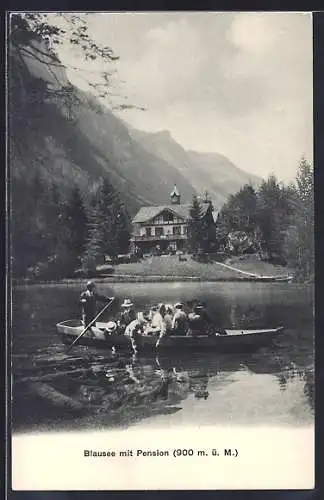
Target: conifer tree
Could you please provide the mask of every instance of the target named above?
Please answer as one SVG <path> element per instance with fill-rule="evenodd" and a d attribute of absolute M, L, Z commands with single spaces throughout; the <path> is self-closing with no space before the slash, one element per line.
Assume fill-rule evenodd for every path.
<path fill-rule="evenodd" d="M 129 219 L 125 208 L 116 191 L 106 177 L 101 182 L 97 191 L 91 207 L 89 211 L 89 235 L 83 260 L 85 267 L 93 270 L 97 264 L 104 262 L 105 255 L 115 258 L 119 252 L 128 248 L 130 233 Z"/>
<path fill-rule="evenodd" d="M 197 196 L 193 195 L 192 204 L 189 212 L 190 218 L 188 225 L 188 243 L 191 251 L 195 254 L 199 252 L 202 248 L 203 237 L 202 218 L 202 208 Z"/>

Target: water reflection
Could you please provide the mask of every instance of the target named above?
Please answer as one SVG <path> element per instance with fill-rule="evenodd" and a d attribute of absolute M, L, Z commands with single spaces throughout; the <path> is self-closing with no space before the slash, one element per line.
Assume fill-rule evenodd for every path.
<path fill-rule="evenodd" d="M 209 354 L 173 355 L 153 357 L 127 357 L 76 345 L 68 357 L 55 331 L 55 322 L 78 316 L 78 287 L 33 287 L 14 291 L 13 338 L 13 429 L 63 428 L 128 426 L 164 418 L 167 422 L 210 424 L 230 421 L 235 424 L 264 423 L 293 425 L 312 421 L 314 409 L 314 386 L 312 318 L 312 295 L 307 291 L 288 285 L 251 286 L 247 284 L 173 284 L 146 284 L 122 285 L 113 291 L 107 284 L 99 291 L 107 295 L 132 296 L 137 306 L 143 308 L 158 301 L 173 302 L 177 299 L 186 302 L 194 297 L 206 303 L 208 312 L 220 326 L 265 327 L 282 324 L 286 327 L 285 333 L 271 349 L 265 348 L 253 354 L 225 355 Z"/>
<path fill-rule="evenodd" d="M 90 362 L 87 367 L 70 369 L 70 373 L 47 374 L 16 380 L 15 389 L 14 422 L 17 427 L 33 424 L 37 427 L 41 424 L 58 428 L 62 427 L 127 426 L 156 415 L 170 415 L 183 410 L 185 401 L 192 397 L 203 413 L 206 400 L 212 399 L 215 405 L 213 422 L 226 420 L 229 415 L 220 410 L 225 388 L 230 385 L 233 392 L 231 398 L 237 398 L 242 404 L 240 420 L 248 419 L 248 399 L 256 399 L 252 382 L 247 388 L 249 392 L 235 394 L 235 384 L 238 389 L 248 373 L 271 376 L 271 384 L 276 384 L 281 392 L 286 390 L 292 380 L 296 388 L 296 377 L 301 390 L 295 391 L 292 403 L 301 407 L 302 421 L 311 419 L 313 404 L 313 372 L 310 366 L 298 366 L 290 361 L 283 368 L 281 359 L 274 363 L 265 363 L 266 356 L 262 354 L 258 356 L 240 357 L 207 355 L 202 358 L 192 355 L 188 357 L 160 356 L 153 358 L 115 356 L 100 362 Z M 271 401 L 273 389 L 269 390 L 269 379 L 261 400 L 257 402 L 260 422 L 265 419 L 264 406 Z M 287 406 L 288 401 L 278 399 L 274 404 Z M 270 401 L 266 400 L 268 391 Z M 28 410 L 32 409 L 32 414 L 28 414 Z"/>

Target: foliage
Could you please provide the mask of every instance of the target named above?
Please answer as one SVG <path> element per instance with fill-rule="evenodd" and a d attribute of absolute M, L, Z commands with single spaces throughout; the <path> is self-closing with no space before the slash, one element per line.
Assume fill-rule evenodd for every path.
<path fill-rule="evenodd" d="M 128 250 L 130 237 L 130 226 L 129 217 L 125 208 L 118 194 L 106 178 L 104 178 L 98 188 L 96 193 L 93 197 L 92 204 L 89 210 L 88 225 L 89 237 L 86 246 L 82 261 L 85 269 L 90 270 L 94 270 L 97 265 L 103 263 L 106 255 L 115 258 L 118 254 Z"/>
<path fill-rule="evenodd" d="M 110 48 L 99 45 L 90 35 L 87 15 L 44 13 L 19 13 L 10 15 L 9 60 L 9 115 L 10 159 L 12 163 L 11 184 L 11 228 L 12 264 L 13 274 L 18 277 L 25 276 L 48 278 L 58 278 L 70 275 L 79 267 L 86 252 L 96 261 L 97 253 L 108 252 L 115 254 L 129 246 L 129 219 L 123 204 L 107 180 L 102 191 L 94 191 L 94 207 L 90 205 L 76 186 L 69 189 L 62 184 L 63 192 L 59 192 L 57 185 L 52 185 L 48 179 L 40 174 L 42 170 L 42 151 L 36 159 L 33 150 L 31 159 L 28 154 L 31 142 L 46 134 L 51 135 L 50 128 L 43 133 L 48 117 L 47 110 L 55 108 L 56 113 L 74 123 L 79 97 L 73 85 L 63 83 L 58 76 L 64 67 L 58 56 L 58 46 L 66 44 L 75 48 L 83 60 L 90 62 L 98 59 L 103 70 L 95 76 L 90 72 L 86 72 L 92 91 L 100 97 L 105 97 L 110 92 L 110 76 L 113 72 L 111 65 L 118 59 Z M 29 68 L 36 63 L 52 75 L 55 85 L 49 84 L 46 79 L 34 77 Z M 90 248 L 89 239 L 93 242 Z M 111 207 L 112 196 L 114 201 Z"/>
<path fill-rule="evenodd" d="M 68 64 L 68 70 L 76 74 L 79 80 L 83 81 L 91 92 L 97 97 L 111 100 L 114 85 L 113 78 L 116 71 L 115 64 L 119 59 L 111 47 L 99 44 L 89 30 L 90 13 L 75 14 L 71 13 L 18 13 L 10 15 L 10 46 L 9 57 L 11 69 L 10 73 L 16 81 L 10 83 L 10 91 L 14 93 L 12 100 L 22 103 L 43 102 L 31 93 L 25 83 L 28 68 L 25 61 L 26 56 L 45 65 L 59 85 L 54 89 L 43 81 L 38 83 L 43 86 L 42 91 L 43 98 L 60 99 L 60 102 L 69 108 L 69 112 L 73 117 L 73 110 L 79 103 L 71 84 L 62 85 L 56 76 L 56 70 L 66 68 L 59 58 L 60 49 L 69 45 L 69 49 L 73 48 L 73 52 L 77 59 L 87 62 L 87 68 L 82 63 L 78 66 Z M 118 110 L 131 109 L 145 110 L 145 108 L 124 102 L 118 105 L 114 98 L 113 108 Z M 97 63 L 96 70 L 90 65 L 95 61 L 100 62 L 100 67 Z M 127 97 L 118 95 L 125 101 Z"/>
<path fill-rule="evenodd" d="M 218 216 L 216 230 L 216 235 L 219 245 L 226 246 L 228 234 L 233 232 L 244 233 L 251 239 L 251 233 L 255 233 L 256 227 L 257 199 L 256 192 L 252 185 L 248 184 L 242 187 L 238 193 L 230 196 L 227 202 L 223 207 Z"/>
<path fill-rule="evenodd" d="M 270 175 L 268 179 L 263 181 L 256 192 L 252 186 L 246 185 L 236 194 L 229 197 L 219 214 L 216 227 L 217 244 L 225 246 L 229 252 L 236 255 L 247 252 L 246 242 L 249 242 L 249 248 L 259 252 L 262 258 L 274 263 L 287 264 L 296 271 L 296 276 L 301 279 L 312 279 L 314 272 L 314 206 L 313 183 L 313 169 L 306 159 L 302 157 L 297 171 L 296 182 L 287 186 L 279 183 L 274 175 Z"/>
<path fill-rule="evenodd" d="M 193 195 L 192 204 L 190 210 L 190 219 L 188 225 L 188 244 L 190 249 L 194 254 L 199 252 L 201 250 L 202 242 L 202 208 L 200 203 L 197 197 Z"/>
<path fill-rule="evenodd" d="M 258 193 L 257 223 L 260 230 L 261 242 L 261 249 L 266 252 L 270 261 L 283 263 L 284 258 L 283 247 L 286 232 L 291 222 L 292 210 L 292 206 L 289 197 L 289 191 L 285 187 L 280 185 L 274 175 L 270 175 L 268 179 L 261 184 Z"/>
<path fill-rule="evenodd" d="M 314 280 L 314 258 L 314 189 L 313 168 L 303 157 L 299 165 L 296 178 L 296 185 L 294 191 L 294 215 L 293 222 L 286 235 L 286 247 L 287 259 L 290 265 L 296 269 L 296 274 L 299 279 Z"/>
<path fill-rule="evenodd" d="M 62 224 L 65 230 L 64 233 L 65 236 L 64 243 L 69 250 L 67 265 L 70 269 L 74 270 L 81 265 L 81 257 L 85 247 L 87 235 L 87 216 L 83 201 L 79 188 L 76 187 L 71 190 L 70 194 L 65 203 L 63 209 Z"/>
<path fill-rule="evenodd" d="M 196 196 L 193 196 L 192 203 L 189 213 L 190 217 L 188 224 L 188 243 L 189 249 L 193 254 L 197 254 L 209 252 L 213 247 L 216 238 L 214 223 L 211 213 L 212 209 L 212 205 L 210 203 L 210 209 L 204 210 L 200 202 Z"/>
<path fill-rule="evenodd" d="M 72 190 L 70 198 L 64 201 L 61 196 L 56 185 L 48 185 L 37 171 L 31 181 L 24 178 L 13 178 L 11 193 L 12 200 L 11 221 L 11 238 L 14 276 L 23 276 L 55 278 L 70 275 L 79 264 L 80 251 L 84 243 L 84 220 L 85 214 L 82 200 L 80 194 L 76 188 Z"/>
<path fill-rule="evenodd" d="M 87 270 L 95 270 L 96 264 L 103 262 L 105 254 L 113 256 L 128 250 L 130 234 L 129 218 L 125 208 L 118 195 L 106 178 L 102 182 L 92 198 L 92 204 L 85 206 L 79 188 L 74 187 L 63 194 L 59 193 L 56 185 L 48 185 L 37 171 L 31 181 L 18 177 L 13 179 L 11 192 L 12 196 L 11 233 L 13 276 L 17 277 L 28 276 L 36 278 L 57 279 L 62 277 L 73 276 L 75 270 L 79 268 L 82 263 Z"/>

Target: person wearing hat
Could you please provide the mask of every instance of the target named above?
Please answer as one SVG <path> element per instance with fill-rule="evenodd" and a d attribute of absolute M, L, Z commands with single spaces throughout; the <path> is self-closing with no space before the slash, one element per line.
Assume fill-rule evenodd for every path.
<path fill-rule="evenodd" d="M 185 335 L 188 329 L 188 325 L 187 316 L 184 310 L 183 304 L 182 303 L 178 303 L 176 304 L 175 305 L 175 312 L 172 323 L 172 334 L 175 335 Z"/>
<path fill-rule="evenodd" d="M 117 315 L 118 333 L 123 334 L 125 330 L 125 329 L 130 323 L 136 319 L 136 313 L 135 315 L 134 305 L 130 299 L 126 298 L 125 298 L 121 305 L 121 310 L 119 314 Z"/>
<path fill-rule="evenodd" d="M 88 281 L 86 286 L 86 290 L 81 293 L 80 297 L 80 301 L 82 309 L 82 322 L 85 327 L 90 324 L 96 316 L 97 312 L 97 301 L 107 303 L 111 298 L 98 294 L 96 290 L 96 284 L 92 281 Z"/>
<path fill-rule="evenodd" d="M 211 319 L 207 313 L 203 304 L 198 302 L 193 308 L 193 312 L 188 315 L 188 317 L 190 328 L 190 335 L 200 335 L 208 332 L 212 324 Z"/>

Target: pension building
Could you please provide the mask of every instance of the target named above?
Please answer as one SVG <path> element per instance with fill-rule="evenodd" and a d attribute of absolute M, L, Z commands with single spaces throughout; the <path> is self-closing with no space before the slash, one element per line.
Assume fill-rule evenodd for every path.
<path fill-rule="evenodd" d="M 132 221 L 133 230 L 132 231 L 131 242 L 133 249 L 139 249 L 143 252 L 150 252 L 159 247 L 161 251 L 172 250 L 185 250 L 188 238 L 188 225 L 191 219 L 190 214 L 191 204 L 181 204 L 181 196 L 176 186 L 170 194 L 170 203 L 162 206 L 149 206 L 141 207 L 135 216 Z M 208 202 L 201 203 L 202 216 L 208 224 L 214 224 L 214 218 L 211 204 Z"/>

